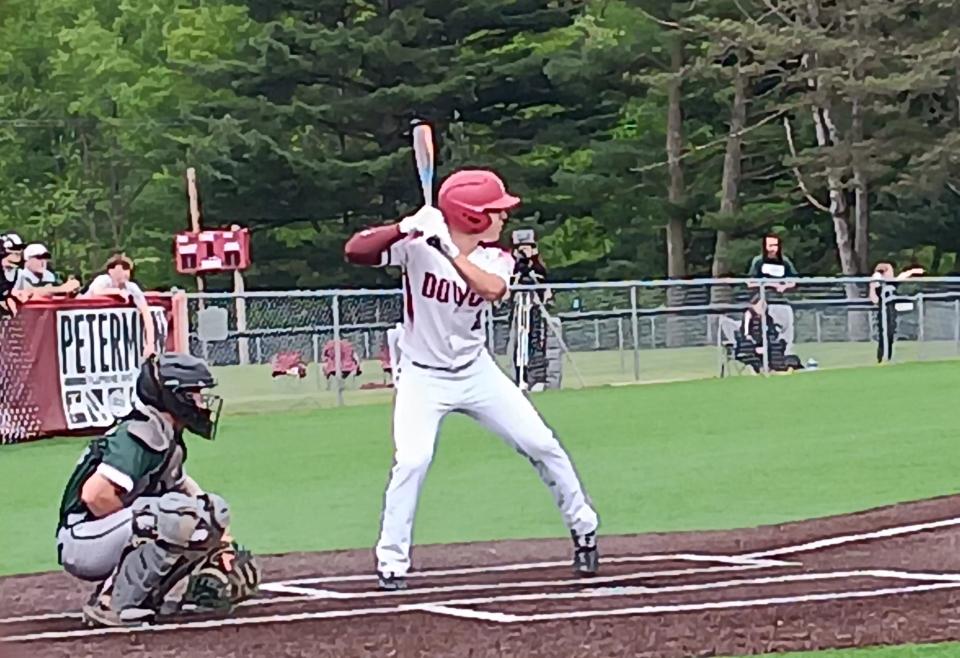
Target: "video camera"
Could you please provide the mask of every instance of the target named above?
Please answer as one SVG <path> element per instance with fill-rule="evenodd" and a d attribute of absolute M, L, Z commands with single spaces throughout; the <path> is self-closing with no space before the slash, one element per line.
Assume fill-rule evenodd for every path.
<path fill-rule="evenodd" d="M 512 252 L 515 262 L 513 278 L 516 283 L 525 284 L 535 284 L 543 281 L 546 271 L 540 259 L 535 233 L 533 229 L 518 229 L 513 231 L 511 237 L 513 246 Z"/>

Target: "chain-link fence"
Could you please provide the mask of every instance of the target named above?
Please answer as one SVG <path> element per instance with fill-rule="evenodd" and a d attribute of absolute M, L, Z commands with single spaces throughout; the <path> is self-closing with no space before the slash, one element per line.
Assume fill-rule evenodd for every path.
<path fill-rule="evenodd" d="M 879 362 L 960 358 L 960 279 L 948 278 L 880 281 L 868 279 L 807 278 L 788 281 L 729 279 L 720 280 L 604 282 L 526 287 L 544 299 L 544 308 L 559 325 L 564 388 L 619 383 L 664 381 L 869 365 Z M 386 331 L 403 321 L 403 298 L 401 290 L 252 292 L 239 297 L 223 292 L 190 295 L 190 349 L 221 369 L 221 386 L 228 398 L 245 405 L 331 405 L 390 397 Z M 511 304 L 499 304 L 485 320 L 488 345 L 506 371 L 512 373 Z M 225 340 L 203 340 L 198 331 L 198 318 L 203 308 L 221 307 L 227 310 L 228 330 Z M 305 367 L 282 375 L 285 359 L 301 360 Z"/>

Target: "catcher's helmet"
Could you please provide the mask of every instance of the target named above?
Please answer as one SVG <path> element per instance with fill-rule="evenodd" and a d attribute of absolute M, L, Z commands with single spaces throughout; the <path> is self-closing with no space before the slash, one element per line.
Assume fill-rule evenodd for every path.
<path fill-rule="evenodd" d="M 454 172 L 443 181 L 438 194 L 438 207 L 451 227 L 463 232 L 474 234 L 482 233 L 490 227 L 491 221 L 486 212 L 506 211 L 520 205 L 520 198 L 508 193 L 501 178 L 493 171 L 478 169 L 465 169 Z"/>
<path fill-rule="evenodd" d="M 193 394 L 216 386 L 216 382 L 207 364 L 202 360 L 189 354 L 177 353 L 165 353 L 148 359 L 142 365 L 136 384 L 136 393 L 140 401 L 159 410 L 168 412 L 193 433 L 208 439 L 214 440 L 222 404 L 222 397 L 203 392 L 200 404 Z"/>

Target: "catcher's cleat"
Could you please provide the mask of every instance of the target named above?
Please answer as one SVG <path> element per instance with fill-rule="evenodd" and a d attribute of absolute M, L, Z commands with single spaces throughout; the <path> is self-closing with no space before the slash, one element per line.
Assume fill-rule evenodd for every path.
<path fill-rule="evenodd" d="M 402 576 L 396 575 L 392 573 L 386 573 L 378 572 L 378 586 L 381 591 L 399 591 L 407 589 L 406 579 Z"/>
<path fill-rule="evenodd" d="M 574 543 L 574 556 L 573 565 L 575 574 L 583 576 L 591 576 L 596 574 L 599 569 L 599 553 L 597 543 L 596 532 L 588 533 L 584 535 L 579 535 L 571 531 Z"/>
<path fill-rule="evenodd" d="M 156 615 L 153 622 L 158 624 L 179 623 L 202 621 L 208 621 L 229 618 L 234 611 L 234 607 L 206 608 L 177 601 L 165 601 Z"/>
<path fill-rule="evenodd" d="M 153 622 L 156 615 L 154 610 L 143 608 L 130 608 L 117 612 L 110 608 L 109 603 L 100 598 L 93 602 L 83 606 L 82 615 L 83 625 L 90 627 L 121 627 L 146 625 Z"/>
<path fill-rule="evenodd" d="M 97 585 L 87 600 L 86 605 L 92 606 L 101 602 L 108 608 L 110 604 L 110 598 L 112 591 L 112 575 Z"/>

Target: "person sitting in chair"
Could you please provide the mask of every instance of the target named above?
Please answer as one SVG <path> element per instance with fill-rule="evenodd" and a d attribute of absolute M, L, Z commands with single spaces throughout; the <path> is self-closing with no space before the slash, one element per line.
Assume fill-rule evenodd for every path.
<path fill-rule="evenodd" d="M 767 366 L 773 371 L 781 371 L 801 367 L 797 358 L 795 363 L 787 363 L 786 342 L 782 336 L 781 327 L 773 320 L 766 303 L 758 294 L 751 299 L 750 305 L 745 312 L 737 336 L 736 359 L 751 367 L 758 374 L 763 368 L 763 355 L 766 348 L 768 352 Z M 763 339 L 764 322 L 766 326 L 766 343 Z"/>

